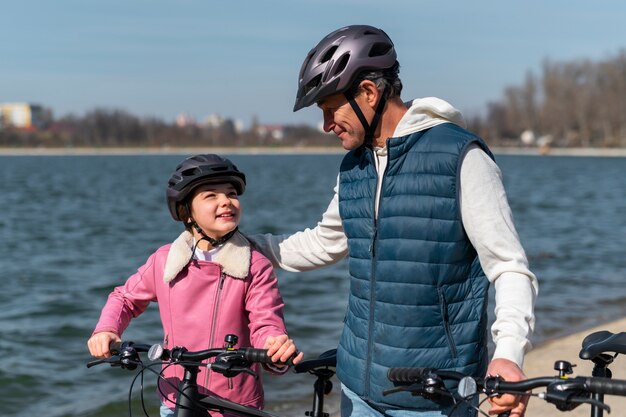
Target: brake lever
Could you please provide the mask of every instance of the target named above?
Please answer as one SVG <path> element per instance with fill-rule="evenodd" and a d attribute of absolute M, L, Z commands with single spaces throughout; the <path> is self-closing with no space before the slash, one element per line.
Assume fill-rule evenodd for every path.
<path fill-rule="evenodd" d="M 207 365 L 210 370 L 221 374 L 225 376 L 230 378 L 235 376 L 242 372 L 249 374 L 258 380 L 258 374 L 246 366 L 238 366 L 230 362 L 217 362 L 217 361 Z"/>
<path fill-rule="evenodd" d="M 611 408 L 610 407 L 610 406 L 596 399 L 590 398 L 578 397 L 574 397 L 569 401 L 573 402 L 577 402 L 589 404 L 602 409 L 610 413 Z"/>
<path fill-rule="evenodd" d="M 121 366 L 121 358 L 117 355 L 115 355 L 108 358 L 102 358 L 91 361 L 86 364 L 86 368 L 90 368 L 94 366 L 102 364 L 107 363 L 111 364 L 112 367 L 119 366 Z"/>
<path fill-rule="evenodd" d="M 91 367 L 105 363 L 107 361 L 104 359 L 96 359 L 98 360 L 94 360 L 87 363 L 86 366 L 87 368 L 91 368 Z"/>
<path fill-rule="evenodd" d="M 387 389 L 383 391 L 383 396 L 395 393 L 402 392 L 410 392 L 414 396 L 421 395 L 424 389 L 424 384 L 420 383 L 416 383 L 409 385 L 402 385 Z"/>
<path fill-rule="evenodd" d="M 248 367 L 245 367 L 241 368 L 240 372 L 243 372 L 248 374 L 254 377 L 255 380 L 257 380 L 259 376 L 258 375 L 257 373 L 253 371 L 249 368 Z"/>
<path fill-rule="evenodd" d="M 576 393 L 564 391 L 557 391 L 548 389 L 548 391 L 541 393 L 539 393 L 538 397 L 549 403 L 555 405 L 558 410 L 563 411 L 571 411 L 580 405 L 586 402 L 591 399 L 589 397 L 585 397 L 575 396 Z"/>

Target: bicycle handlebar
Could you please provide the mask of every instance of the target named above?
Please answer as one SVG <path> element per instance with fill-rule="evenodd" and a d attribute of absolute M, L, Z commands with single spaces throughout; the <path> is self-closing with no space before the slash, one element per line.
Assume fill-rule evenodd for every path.
<path fill-rule="evenodd" d="M 609 378 L 581 376 L 577 377 L 557 376 L 532 378 L 516 382 L 506 381 L 498 377 L 473 378 L 454 371 L 439 370 L 431 368 L 391 368 L 388 372 L 388 379 L 397 386 L 384 392 L 384 395 L 405 391 L 436 401 L 440 399 L 439 394 L 447 392 L 448 396 L 465 400 L 479 393 L 489 396 L 496 396 L 504 394 L 524 395 L 536 388 L 546 387 L 546 392 L 537 395 L 542 399 L 553 404 L 561 411 L 569 411 L 583 403 L 588 403 L 598 407 L 610 410 L 607 405 L 595 399 L 590 398 L 591 394 L 598 394 L 626 396 L 626 380 L 617 380 Z M 460 382 L 459 386 L 463 386 L 456 395 L 448 391 L 443 382 L 445 380 L 452 380 Z M 439 395 L 432 395 L 435 391 Z M 472 387 L 468 392 L 467 387 Z"/>
<path fill-rule="evenodd" d="M 594 393 L 610 395 L 626 396 L 626 380 L 618 380 L 600 377 L 583 377 L 565 378 L 553 376 L 532 378 L 516 382 L 505 381 L 498 377 L 475 378 L 478 388 L 490 394 L 498 395 L 506 393 L 519 393 L 542 387 L 558 386 L 557 390 L 567 390 L 573 387 L 580 388 L 589 393 Z M 459 381 L 467 377 L 460 373 L 452 371 L 438 370 L 431 368 L 391 368 L 388 372 L 388 378 L 392 383 L 409 384 L 422 382 L 426 379 L 435 377 L 445 380 L 454 380 Z"/>
<path fill-rule="evenodd" d="M 280 362 L 274 362 L 265 349 L 261 349 L 248 347 L 236 349 L 230 347 L 214 348 L 198 351 L 189 351 L 183 347 L 176 347 L 168 350 L 157 344 L 153 345 L 141 344 L 129 341 L 112 343 L 110 347 L 111 357 L 94 360 L 87 364 L 87 368 L 104 363 L 108 363 L 112 366 L 119 366 L 125 369 L 134 370 L 141 363 L 138 352 L 148 352 L 148 357 L 153 361 L 159 360 L 173 364 L 180 363 L 192 363 L 200 366 L 201 362 L 212 357 L 217 358 L 210 366 L 214 371 L 232 376 L 236 373 L 249 371 L 249 364 L 256 363 L 280 366 L 292 366 L 295 353 L 286 363 Z"/>
<path fill-rule="evenodd" d="M 451 371 L 438 370 L 433 368 L 389 368 L 387 377 L 390 381 L 396 383 L 412 383 L 419 382 L 432 373 L 435 373 L 442 378 L 456 380 L 458 381 L 464 377 L 464 375 L 457 372 Z"/>
<path fill-rule="evenodd" d="M 274 362 L 268 354 L 266 349 L 261 349 L 248 347 L 236 349 L 230 348 L 215 348 L 194 352 L 188 351 L 183 347 L 177 347 L 170 350 L 166 349 L 162 349 L 163 353 L 159 356 L 153 356 L 149 358 L 153 360 L 161 359 L 166 361 L 170 360 L 173 362 L 201 362 L 206 359 L 217 357 L 224 361 L 233 361 L 237 359 L 247 362 L 254 363 L 280 365 L 293 365 L 293 360 L 295 355 L 285 363 L 281 362 Z M 154 345 L 151 349 L 155 350 L 157 349 Z"/>
<path fill-rule="evenodd" d="M 622 380 L 616 380 L 608 378 L 600 377 L 587 377 L 585 385 L 589 387 L 590 392 L 608 395 L 626 396 L 626 381 Z"/>

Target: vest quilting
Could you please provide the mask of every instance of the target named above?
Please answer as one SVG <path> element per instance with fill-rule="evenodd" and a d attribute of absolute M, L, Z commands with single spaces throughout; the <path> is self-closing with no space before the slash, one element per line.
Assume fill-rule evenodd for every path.
<path fill-rule="evenodd" d="M 493 157 L 482 140 L 456 125 L 446 123 L 427 130 L 388 140 L 388 164 L 384 174 L 377 219 L 375 215 L 377 176 L 372 149 L 361 147 L 348 153 L 340 165 L 339 208 L 349 247 L 350 292 L 346 320 L 338 350 L 338 377 L 349 389 L 376 406 L 421 410 L 433 410 L 438 408 L 435 403 L 406 393 L 382 397 L 382 391 L 392 386 L 385 376 L 389 367 L 428 367 L 453 370 L 477 376 L 483 376 L 487 365 L 487 296 L 489 284 L 479 263 L 476 252 L 465 233 L 461 219 L 458 190 L 461 159 L 470 144 L 477 144 Z"/>

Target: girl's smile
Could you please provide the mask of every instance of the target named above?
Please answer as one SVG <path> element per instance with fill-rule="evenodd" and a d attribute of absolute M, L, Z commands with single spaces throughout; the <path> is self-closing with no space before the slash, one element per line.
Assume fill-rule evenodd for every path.
<path fill-rule="evenodd" d="M 214 239 L 219 239 L 236 228 L 239 223 L 241 215 L 241 210 L 239 198 L 235 188 L 229 183 L 209 184 L 200 185 L 195 191 L 191 201 L 191 217 L 208 236 Z M 194 229 L 194 234 L 198 234 L 195 238 L 200 239 L 203 237 Z"/>

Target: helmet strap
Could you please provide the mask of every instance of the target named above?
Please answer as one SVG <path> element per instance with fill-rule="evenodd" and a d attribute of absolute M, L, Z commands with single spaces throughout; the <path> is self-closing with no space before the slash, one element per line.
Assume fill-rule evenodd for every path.
<path fill-rule="evenodd" d="M 373 145 L 373 139 L 383 111 L 387 101 L 388 91 L 388 87 L 386 84 L 375 110 L 375 113 L 370 124 L 368 122 L 359 106 L 358 105 L 353 95 L 344 94 L 349 103 L 365 129 L 364 145 L 371 148 Z"/>
<path fill-rule="evenodd" d="M 214 239 L 208 236 L 196 222 L 192 220 L 192 225 L 197 232 L 202 236 L 201 239 L 197 240 L 192 250 L 192 253 L 189 262 L 191 262 L 195 255 L 195 251 L 201 241 L 206 240 L 215 248 L 224 244 L 238 231 L 238 227 L 229 232 L 225 235 L 218 239 Z"/>
<path fill-rule="evenodd" d="M 197 222 L 193 221 L 193 226 L 195 229 L 202 237 L 199 241 L 205 240 L 209 242 L 214 248 L 222 245 L 228 241 L 238 230 L 238 227 L 237 227 L 220 238 L 214 239 L 207 235 L 197 223 Z"/>

